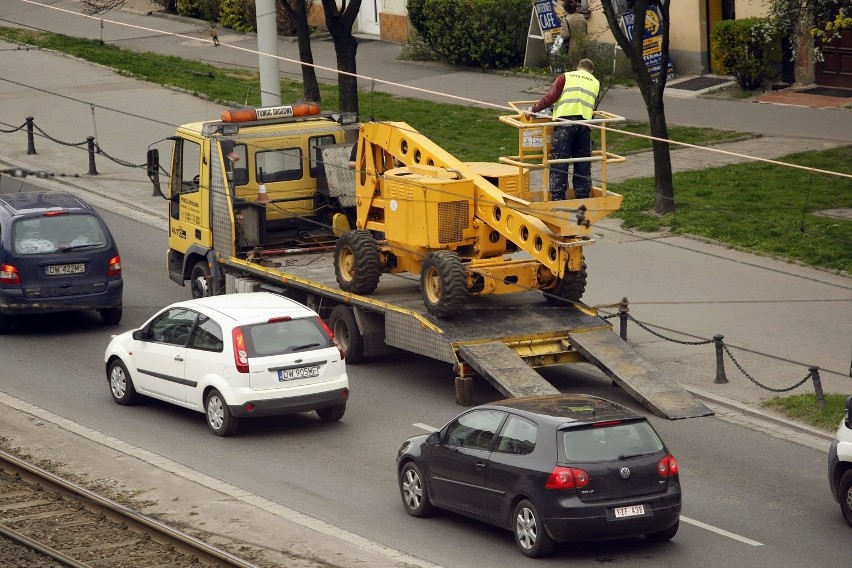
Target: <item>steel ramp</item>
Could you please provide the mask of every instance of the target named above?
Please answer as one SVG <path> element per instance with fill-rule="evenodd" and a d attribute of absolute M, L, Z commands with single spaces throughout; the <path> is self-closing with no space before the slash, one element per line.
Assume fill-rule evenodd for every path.
<path fill-rule="evenodd" d="M 646 360 L 609 328 L 568 334 L 571 345 L 588 360 L 604 372 L 628 393 L 657 415 L 670 419 L 679 419 L 713 415 L 712 411 L 694 397 L 680 385 L 666 376 L 657 368 Z"/>
<path fill-rule="evenodd" d="M 537 395 L 556 394 L 560 392 L 534 370 L 514 351 L 504 343 L 497 341 L 485 343 L 459 346 L 459 355 L 500 392 L 508 398 Z"/>

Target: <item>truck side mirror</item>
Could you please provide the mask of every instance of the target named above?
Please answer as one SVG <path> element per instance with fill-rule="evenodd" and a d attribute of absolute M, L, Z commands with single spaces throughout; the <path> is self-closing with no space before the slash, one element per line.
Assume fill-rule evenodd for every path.
<path fill-rule="evenodd" d="M 147 152 L 147 174 L 153 185 L 154 189 L 153 196 L 157 196 L 158 194 L 164 197 L 161 190 L 159 176 L 160 170 L 159 153 L 157 149 L 149 149 Z"/>

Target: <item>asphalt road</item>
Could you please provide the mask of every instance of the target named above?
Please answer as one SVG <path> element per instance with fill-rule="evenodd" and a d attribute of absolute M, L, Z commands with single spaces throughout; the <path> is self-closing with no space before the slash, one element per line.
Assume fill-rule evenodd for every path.
<path fill-rule="evenodd" d="M 446 567 L 552 565 L 582 566 L 597 563 L 633 565 L 728 566 L 769 567 L 803 565 L 818 557 L 825 565 L 846 565 L 849 552 L 848 532 L 829 493 L 825 477 L 825 452 L 735 425 L 715 417 L 677 421 L 650 418 L 680 462 L 685 495 L 682 528 L 672 543 L 652 544 L 640 539 L 558 546 L 554 558 L 541 562 L 524 559 L 515 550 L 511 534 L 445 513 L 424 521 L 407 516 L 399 502 L 393 464 L 396 448 L 405 437 L 425 431 L 424 426 L 440 427 L 459 411 L 453 402 L 452 374 L 447 365 L 402 353 L 349 367 L 353 395 L 342 423 L 324 424 L 311 414 L 248 421 L 238 438 L 221 439 L 208 432 L 202 415 L 153 401 L 129 409 L 112 403 L 104 377 L 102 354 L 111 333 L 137 326 L 158 307 L 189 295 L 167 279 L 164 266 L 165 232 L 113 211 L 102 211 L 120 246 L 126 282 L 125 318 L 118 328 L 104 327 L 95 313 L 28 319 L 16 334 L 2 337 L 4 365 L 1 390 L 66 418 L 352 532 L 417 557 Z M 546 371 L 549 379 L 559 388 L 607 396 L 643 412 L 642 408 L 593 368 L 581 366 Z M 498 393 L 478 380 L 477 402 L 495 399 Z"/>

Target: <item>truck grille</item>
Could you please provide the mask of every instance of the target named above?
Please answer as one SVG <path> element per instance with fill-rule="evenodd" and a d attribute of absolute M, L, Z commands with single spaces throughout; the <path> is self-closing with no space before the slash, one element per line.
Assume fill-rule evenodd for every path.
<path fill-rule="evenodd" d="M 438 203 L 438 241 L 443 244 L 459 242 L 463 240 L 463 231 L 468 228 L 469 212 L 469 202 L 465 201 L 443 202 Z"/>

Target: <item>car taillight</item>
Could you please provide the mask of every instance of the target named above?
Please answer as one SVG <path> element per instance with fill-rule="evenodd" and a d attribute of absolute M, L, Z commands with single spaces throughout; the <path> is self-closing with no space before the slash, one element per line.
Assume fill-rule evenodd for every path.
<path fill-rule="evenodd" d="M 673 455 L 669 454 L 660 460 L 657 465 L 657 470 L 660 477 L 678 476 L 679 471 L 677 462 Z"/>
<path fill-rule="evenodd" d="M 112 277 L 121 275 L 121 261 L 120 256 L 116 255 L 110 259 L 109 263 L 108 272 L 108 276 Z"/>
<path fill-rule="evenodd" d="M 21 284 L 20 277 L 18 271 L 14 266 L 6 264 L 2 264 L 0 267 L 0 283 L 7 284 Z"/>
<path fill-rule="evenodd" d="M 557 466 L 551 471 L 546 483 L 545 488 L 550 489 L 565 489 L 582 488 L 589 484 L 590 479 L 588 473 L 582 469 Z"/>
<path fill-rule="evenodd" d="M 341 360 L 345 359 L 345 354 L 343 350 L 340 346 L 338 341 L 334 335 L 333 331 L 331 329 L 322 318 L 318 318 L 321 325 L 328 335 L 331 341 L 338 349 L 341 359 Z"/>
<path fill-rule="evenodd" d="M 235 327 L 232 332 L 233 346 L 235 363 L 237 371 L 241 373 L 248 373 L 249 371 L 248 357 L 246 349 L 245 342 L 242 331 L 240 327 Z"/>

